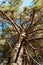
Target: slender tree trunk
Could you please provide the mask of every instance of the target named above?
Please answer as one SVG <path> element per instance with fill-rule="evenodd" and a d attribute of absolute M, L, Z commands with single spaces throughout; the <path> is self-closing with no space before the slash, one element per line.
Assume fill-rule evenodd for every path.
<path fill-rule="evenodd" d="M 18 59 L 16 63 L 15 64 L 15 60 L 17 55 L 18 50 L 20 46 L 21 45 L 17 42 L 15 47 L 13 49 L 11 53 L 11 58 L 10 65 L 22 65 L 22 63 L 23 57 L 22 59 L 23 51 L 23 47 L 21 48 Z"/>

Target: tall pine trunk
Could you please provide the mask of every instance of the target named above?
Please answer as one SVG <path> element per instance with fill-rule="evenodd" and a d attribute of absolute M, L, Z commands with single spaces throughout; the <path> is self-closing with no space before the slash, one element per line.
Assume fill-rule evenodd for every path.
<path fill-rule="evenodd" d="M 22 63 L 23 57 L 22 59 L 23 51 L 23 46 L 22 46 L 20 51 L 19 56 L 16 63 L 15 64 L 15 60 L 17 55 L 18 50 L 20 46 L 21 45 L 17 42 L 11 53 L 11 56 L 10 65 L 22 65 Z"/>

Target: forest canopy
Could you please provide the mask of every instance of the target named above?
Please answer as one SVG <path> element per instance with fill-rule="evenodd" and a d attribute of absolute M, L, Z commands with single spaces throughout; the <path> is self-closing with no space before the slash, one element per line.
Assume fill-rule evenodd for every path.
<path fill-rule="evenodd" d="M 5 65 L 41 65 L 42 64 L 43 65 L 43 1 L 41 0 L 35 0 L 31 1 L 35 4 L 33 6 L 29 7 L 30 6 L 25 6 L 22 11 L 21 6 L 23 4 L 24 0 L 8 0 L 7 6 L 5 3 L 6 3 L 6 0 L 2 2 L 2 4 L 0 4 L 0 65 L 2 64 Z"/>

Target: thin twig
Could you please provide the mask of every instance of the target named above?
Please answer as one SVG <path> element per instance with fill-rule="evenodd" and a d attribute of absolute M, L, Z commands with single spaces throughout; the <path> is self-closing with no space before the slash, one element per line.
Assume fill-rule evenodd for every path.
<path fill-rule="evenodd" d="M 33 50 L 37 50 L 38 48 L 33 47 L 33 46 L 30 42 L 29 44 L 32 48 Z"/>

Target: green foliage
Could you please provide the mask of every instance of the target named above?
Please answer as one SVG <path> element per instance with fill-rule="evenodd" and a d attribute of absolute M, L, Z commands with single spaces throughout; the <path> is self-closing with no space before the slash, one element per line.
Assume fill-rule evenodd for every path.
<path fill-rule="evenodd" d="M 28 56 L 29 56 L 29 60 L 28 61 L 31 61 L 31 64 L 33 62 L 33 65 L 36 65 L 36 63 L 39 64 L 38 62 L 42 59 L 43 55 L 42 55 L 42 52 L 43 52 L 43 5 L 42 4 L 43 2 L 42 0 L 39 0 L 37 1 L 37 0 L 34 0 L 35 3 L 35 5 L 32 7 L 30 8 L 29 7 L 24 7 L 24 9 L 23 12 L 20 13 L 20 12 L 18 13 L 20 4 L 21 5 L 22 2 L 21 2 L 22 0 L 19 1 L 19 0 L 9 0 L 9 5 L 8 6 L 4 6 L 3 9 L 0 7 L 0 9 L 1 11 L 4 11 L 5 14 L 7 14 L 9 18 L 10 17 L 12 20 L 10 20 L 9 22 L 12 22 L 13 19 L 13 25 L 10 23 L 10 25 L 8 27 L 4 29 L 4 31 L 6 34 L 4 35 L 4 39 L 6 41 L 7 44 L 4 44 L 3 40 L 1 41 L 0 45 L 4 46 L 0 48 L 2 50 L 4 49 L 4 54 L 3 57 L 4 57 L 5 54 L 5 58 L 9 58 L 9 55 L 12 55 L 9 53 L 9 50 L 10 50 L 10 52 L 12 53 L 12 51 L 13 51 L 13 53 L 16 53 L 12 50 L 15 49 L 16 46 L 15 45 L 13 41 L 13 45 L 12 42 L 10 42 L 12 40 L 13 37 L 14 41 L 16 40 L 17 42 L 16 44 L 18 44 L 19 41 L 19 45 L 21 43 L 21 39 L 24 47 L 24 46 L 25 50 L 24 52 L 26 53 L 27 59 L 25 59 L 25 61 L 28 59 Z M 15 26 L 14 25 L 17 25 L 15 23 L 17 19 L 19 18 L 20 21 L 20 26 L 18 25 L 16 26 L 17 28 L 15 29 Z M 7 18 L 3 19 L 4 18 L 3 13 L 1 17 L 2 19 L 1 20 L 4 22 L 5 21 L 6 22 L 6 19 L 7 19 L 7 21 L 9 20 Z M 8 57 L 7 56 L 6 54 L 9 53 Z M 18 34 L 19 30 L 20 30 L 20 33 Z M 9 38 L 8 40 L 7 38 Z M 9 45 L 9 43 L 11 44 Z M 21 45 L 20 47 L 22 47 Z M 19 30 L 18 30 L 19 27 Z M 18 30 L 18 33 L 17 30 Z M 27 49 L 27 52 L 26 52 Z M 23 55 L 24 56 L 25 54 Z M 16 15 L 16 14 L 18 14 Z M 15 38 L 15 37 L 17 37 Z M 40 4 L 39 4 L 40 3 Z M 16 20 L 15 19 L 16 19 Z M 4 21 L 3 20 L 4 20 Z M 15 20 L 15 21 L 14 21 Z M 26 32 L 26 33 L 25 33 Z M 24 33 L 25 33 L 25 34 Z M 26 36 L 25 36 L 26 35 Z M 2 39 L 2 38 L 1 39 Z M 3 42 L 3 43 L 2 42 Z M 3 44 L 3 45 L 2 45 Z M 14 46 L 15 46 L 15 47 Z M 19 50 L 20 51 L 20 50 Z M 40 52 L 41 52 L 41 53 Z M 17 55 L 18 56 L 18 55 Z M 33 62 L 34 61 L 34 62 Z M 32 64 L 31 65 L 32 65 Z"/>
<path fill-rule="evenodd" d="M 8 16 L 14 19 L 15 18 L 13 17 L 18 18 L 20 11 L 20 7 L 23 2 L 23 0 L 9 0 L 8 5 L 0 5 L 0 10 L 6 12 Z"/>
<path fill-rule="evenodd" d="M 35 6 L 43 6 L 43 0 L 34 0 L 35 4 Z"/>

